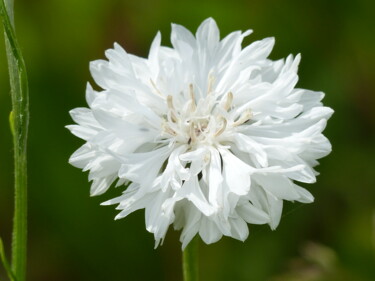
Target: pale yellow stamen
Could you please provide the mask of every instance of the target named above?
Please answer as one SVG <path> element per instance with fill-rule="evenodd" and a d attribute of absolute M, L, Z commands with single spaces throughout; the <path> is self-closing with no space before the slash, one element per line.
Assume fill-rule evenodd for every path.
<path fill-rule="evenodd" d="M 194 93 L 194 89 L 192 84 L 189 85 L 189 90 L 191 101 L 191 110 L 193 113 L 196 109 L 195 97 Z"/>
<path fill-rule="evenodd" d="M 222 125 L 220 129 L 216 132 L 214 136 L 216 137 L 220 135 L 225 131 L 227 124 L 227 120 L 222 116 L 219 117 L 219 118 L 222 123 Z"/>
<path fill-rule="evenodd" d="M 189 127 L 190 133 L 189 131 L 190 135 L 190 141 L 194 143 L 196 141 L 196 137 L 195 126 L 193 122 L 190 123 L 190 129 Z"/>
<path fill-rule="evenodd" d="M 157 93 L 161 96 L 163 96 L 163 95 L 159 89 L 157 87 L 155 83 L 151 78 L 150 81 L 150 82 Z"/>
<path fill-rule="evenodd" d="M 213 85 L 215 81 L 215 77 L 211 74 L 209 74 L 208 81 L 207 94 L 210 94 L 211 93 L 213 89 Z"/>
<path fill-rule="evenodd" d="M 247 110 L 241 114 L 240 118 L 232 124 L 234 125 L 232 126 L 237 126 L 241 125 L 246 122 L 252 118 L 252 114 L 251 110 L 247 109 L 249 110 Z"/>
<path fill-rule="evenodd" d="M 225 103 L 224 101 L 223 107 L 225 111 L 227 111 L 231 108 L 233 100 L 233 94 L 234 93 L 230 92 L 226 95 Z"/>
<path fill-rule="evenodd" d="M 175 111 L 173 104 L 173 97 L 170 95 L 168 95 L 167 98 L 167 105 L 169 109 L 171 114 L 171 118 L 173 122 L 177 122 L 177 120 L 178 120 L 176 116 Z"/>
<path fill-rule="evenodd" d="M 164 121 L 162 125 L 163 131 L 173 136 L 177 136 L 177 133 L 169 126 L 167 122 Z"/>

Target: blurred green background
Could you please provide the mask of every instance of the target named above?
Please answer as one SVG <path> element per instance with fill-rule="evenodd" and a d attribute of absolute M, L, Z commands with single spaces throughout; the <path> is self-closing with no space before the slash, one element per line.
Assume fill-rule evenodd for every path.
<path fill-rule="evenodd" d="M 180 23 L 194 31 L 205 18 L 212 16 L 217 21 L 223 36 L 234 30 L 254 29 L 254 33 L 244 43 L 270 36 L 276 36 L 276 44 L 270 58 L 277 59 L 292 54 L 302 53 L 299 87 L 326 92 L 324 103 L 336 110 L 324 134 L 332 141 L 333 151 L 317 169 L 321 173 L 317 183 L 307 187 L 315 196 L 315 203 L 308 205 L 286 203 L 281 223 L 276 231 L 271 231 L 268 226 L 250 226 L 250 235 L 245 243 L 226 238 L 211 246 L 201 245 L 201 281 L 254 280 L 290 281 L 375 280 L 375 95 L 374 91 L 375 39 L 375 2 L 370 0 L 344 1 L 334 0 L 296 1 L 242 1 L 238 0 L 192 1 L 140 0 L 136 1 L 48 0 L 16 0 L 15 11 L 17 33 L 24 53 L 29 75 L 31 107 L 31 117 L 29 143 L 29 225 L 28 280 L 48 281 L 73 280 L 140 280 L 144 281 L 181 280 L 181 253 L 178 233 L 170 229 L 164 245 L 155 250 L 153 236 L 145 230 L 143 211 L 139 211 L 122 220 L 114 221 L 115 211 L 113 207 L 103 207 L 98 204 L 120 193 L 118 189 L 96 198 L 89 198 L 89 185 L 87 175 L 67 163 L 69 157 L 83 142 L 70 134 L 64 126 L 72 123 L 68 111 L 73 108 L 86 106 L 84 97 L 86 82 L 91 80 L 88 68 L 89 61 L 104 57 L 104 51 L 118 42 L 129 52 L 141 56 L 146 56 L 153 37 L 159 29 L 163 33 L 163 45 L 169 45 L 170 22 Z M 5 241 L 9 253 L 13 206 L 12 146 L 7 117 L 11 109 L 7 68 L 2 32 L 0 32 L 0 235 Z M 1 280 L 5 280 L 2 268 L 0 274 Z"/>

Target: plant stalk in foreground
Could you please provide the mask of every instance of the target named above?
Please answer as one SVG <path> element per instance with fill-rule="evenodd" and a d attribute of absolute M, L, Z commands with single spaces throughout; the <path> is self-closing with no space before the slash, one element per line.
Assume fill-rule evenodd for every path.
<path fill-rule="evenodd" d="M 5 33 L 5 41 L 8 63 L 12 102 L 12 111 L 10 115 L 10 125 L 13 137 L 14 155 L 15 194 L 14 215 L 13 225 L 12 246 L 11 272 L 7 275 L 13 275 L 17 281 L 24 281 L 26 276 L 27 231 L 27 140 L 29 117 L 29 102 L 27 77 L 25 64 L 15 35 L 13 19 L 13 0 L 7 0 L 6 3 L 2 0 L 0 0 L 0 10 Z M 5 257 L 4 251 L 1 255 Z"/>

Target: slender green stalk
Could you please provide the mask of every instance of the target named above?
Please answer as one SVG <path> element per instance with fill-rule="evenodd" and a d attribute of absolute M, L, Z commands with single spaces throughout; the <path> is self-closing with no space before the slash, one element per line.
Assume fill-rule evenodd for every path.
<path fill-rule="evenodd" d="M 15 207 L 13 225 L 12 250 L 11 269 L 17 281 L 24 281 L 26 276 L 27 230 L 27 138 L 29 118 L 29 102 L 27 77 L 25 65 L 15 34 L 13 20 L 13 0 L 8 0 L 4 4 L 4 0 L 0 0 L 0 11 L 5 32 L 5 42 L 7 54 L 10 82 L 12 102 L 12 111 L 10 115 L 10 125 L 13 137 L 14 155 L 15 194 Z"/>
<path fill-rule="evenodd" d="M 198 234 L 188 245 L 183 252 L 183 273 L 184 281 L 199 281 L 198 258 L 199 239 Z"/>
<path fill-rule="evenodd" d="M 4 248 L 3 243 L 1 237 L 0 240 L 0 258 L 6 272 L 8 276 L 8 277 L 11 281 L 15 281 L 16 280 L 14 275 L 11 269 L 8 261 L 6 257 Z"/>

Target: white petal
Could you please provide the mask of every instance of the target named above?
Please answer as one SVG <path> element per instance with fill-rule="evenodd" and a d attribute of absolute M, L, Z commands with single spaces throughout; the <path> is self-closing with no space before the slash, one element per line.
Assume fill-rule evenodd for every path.
<path fill-rule="evenodd" d="M 204 167 L 208 164 L 209 156 L 209 152 L 207 148 L 205 147 L 201 147 L 199 148 L 189 152 L 184 153 L 179 156 L 180 160 L 191 163 L 190 170 L 191 175 L 196 175 L 201 172 Z"/>
<path fill-rule="evenodd" d="M 182 249 L 184 249 L 197 233 L 198 233 L 200 225 L 200 221 L 202 216 L 202 214 L 194 205 L 189 202 L 184 202 L 184 203 L 181 207 L 181 211 L 185 220 L 185 224 L 183 230 L 181 234 L 180 240 L 182 243 Z"/>
<path fill-rule="evenodd" d="M 266 191 L 270 193 L 274 196 L 280 199 L 288 200 L 292 201 L 298 199 L 300 196 L 297 191 L 295 191 L 293 184 L 288 178 L 282 175 L 272 174 L 260 175 L 262 174 L 254 174 L 253 177 Z"/>
<path fill-rule="evenodd" d="M 135 77 L 133 67 L 131 63 L 128 55 L 124 49 L 117 43 L 114 43 L 114 49 L 109 49 L 105 51 L 105 56 L 109 59 L 110 63 L 110 64 L 113 68 L 117 69 L 117 71 L 122 73 L 126 76 Z"/>
<path fill-rule="evenodd" d="M 197 176 L 192 176 L 189 180 L 185 181 L 183 185 L 180 190 L 177 191 L 176 194 L 178 197 L 185 198 L 192 202 L 198 210 L 207 216 L 210 216 L 214 211 L 213 207 L 209 204 L 202 191 L 199 184 Z"/>
<path fill-rule="evenodd" d="M 302 203 L 312 203 L 314 200 L 314 198 L 312 194 L 304 188 L 301 187 L 297 185 L 294 185 L 295 190 L 299 193 L 300 197 L 296 200 Z"/>
<path fill-rule="evenodd" d="M 256 160 L 260 165 L 260 166 L 264 167 L 268 166 L 268 162 L 267 155 L 261 144 L 260 144 L 253 140 L 249 137 L 243 134 L 235 134 L 234 136 L 234 140 L 238 148 L 243 151 L 249 153 L 250 157 L 254 156 Z"/>
<path fill-rule="evenodd" d="M 210 159 L 209 172 L 208 184 L 209 188 L 209 201 L 212 205 L 217 206 L 218 202 L 218 192 L 219 194 L 221 187 L 222 189 L 221 184 L 223 180 L 221 173 L 221 161 L 219 152 L 215 149 L 210 149 L 211 155 Z"/>
<path fill-rule="evenodd" d="M 75 108 L 69 112 L 71 116 L 74 121 L 82 126 L 91 127 L 99 129 L 103 129 L 102 128 L 95 119 L 93 115 L 91 110 L 87 108 Z"/>
<path fill-rule="evenodd" d="M 193 35 L 189 30 L 182 26 L 177 24 L 172 24 L 171 41 L 172 44 L 174 48 L 180 51 L 181 51 L 181 45 L 186 46 L 186 45 L 190 46 L 191 49 L 195 48 L 196 42 L 194 35 Z"/>
<path fill-rule="evenodd" d="M 150 205 L 153 201 L 155 196 L 155 194 L 148 194 L 148 195 L 140 197 L 135 200 L 130 200 L 128 205 L 118 208 L 120 207 L 116 208 L 119 209 L 123 210 L 114 218 L 117 220 L 125 217 L 131 213 L 137 210 L 145 208 L 145 207 Z"/>
<path fill-rule="evenodd" d="M 102 178 L 98 178 L 94 179 L 90 189 L 90 195 L 93 196 L 97 196 L 102 194 L 106 192 L 111 185 L 115 180 L 116 178 L 116 174 L 113 174 L 110 176 Z"/>
<path fill-rule="evenodd" d="M 149 54 L 148 59 L 150 67 L 151 72 L 153 73 L 153 77 L 157 77 L 159 70 L 159 53 L 161 41 L 161 34 L 162 33 L 158 32 L 153 41 L 151 45 Z"/>
<path fill-rule="evenodd" d="M 73 153 L 69 159 L 69 163 L 74 166 L 82 169 L 93 159 L 98 155 L 98 153 L 94 148 L 93 150 L 91 145 L 86 143 Z"/>
<path fill-rule="evenodd" d="M 97 131 L 93 129 L 81 126 L 75 125 L 69 125 L 65 127 L 70 130 L 72 134 L 73 134 L 78 137 L 85 140 L 88 140 L 95 136 L 97 133 Z"/>
<path fill-rule="evenodd" d="M 269 216 L 262 210 L 258 208 L 257 208 L 250 203 L 249 202 L 245 202 L 237 207 L 236 209 L 240 217 L 246 221 L 247 223 L 258 224 L 264 224 L 269 222 L 270 220 Z"/>
<path fill-rule="evenodd" d="M 248 60 L 256 61 L 257 60 L 265 59 L 268 57 L 272 50 L 275 43 L 275 39 L 272 37 L 268 38 L 266 38 L 262 40 L 254 42 L 247 47 L 243 49 L 239 57 L 239 60 L 243 59 Z"/>
<path fill-rule="evenodd" d="M 231 235 L 232 237 L 241 241 L 245 241 L 248 236 L 249 232 L 248 227 L 246 223 L 242 218 L 238 217 L 234 218 L 232 218 L 229 220 L 231 227 Z"/>
<path fill-rule="evenodd" d="M 199 46 L 207 52 L 209 52 L 213 51 L 216 46 L 218 45 L 220 37 L 219 30 L 216 23 L 212 18 L 208 18 L 200 25 L 197 31 L 196 35 L 198 46 Z"/>
<path fill-rule="evenodd" d="M 87 104 L 91 107 L 92 102 L 95 100 L 98 95 L 100 95 L 100 93 L 93 90 L 92 85 L 91 87 L 90 83 L 87 83 L 86 90 L 86 98 Z"/>
<path fill-rule="evenodd" d="M 223 172 L 224 178 L 231 191 L 232 192 L 239 195 L 243 195 L 247 194 L 250 189 L 250 175 L 252 171 L 251 167 L 246 164 L 232 154 L 228 151 L 223 149 L 219 149 L 221 155 L 223 160 Z"/>
<path fill-rule="evenodd" d="M 272 196 L 267 194 L 268 204 L 269 213 L 270 217 L 270 226 L 274 231 L 278 225 L 280 221 L 282 212 L 283 204 L 283 200 L 278 199 Z"/>
<path fill-rule="evenodd" d="M 120 157 L 122 164 L 118 174 L 119 178 L 126 178 L 132 181 L 139 183 L 143 186 L 150 187 L 152 183 L 155 179 L 159 172 L 164 162 L 170 154 L 171 148 L 166 146 L 150 152 L 142 153 L 135 153 Z"/>
<path fill-rule="evenodd" d="M 182 182 L 182 180 L 187 180 L 189 177 L 189 171 L 183 167 L 178 156 L 182 153 L 186 151 L 187 147 L 188 146 L 182 145 L 172 151 L 171 155 L 169 156 L 167 164 L 165 170 L 164 170 L 162 175 L 161 182 L 162 190 L 166 191 L 165 190 L 174 179 L 178 182 Z"/>
<path fill-rule="evenodd" d="M 217 242 L 222 236 L 222 234 L 214 222 L 206 217 L 202 217 L 200 225 L 199 234 L 204 242 L 207 244 L 209 244 Z"/>

